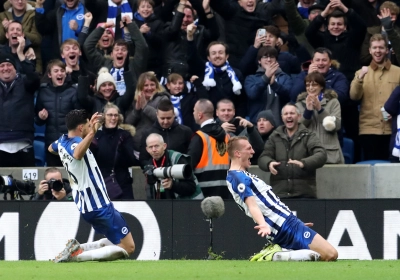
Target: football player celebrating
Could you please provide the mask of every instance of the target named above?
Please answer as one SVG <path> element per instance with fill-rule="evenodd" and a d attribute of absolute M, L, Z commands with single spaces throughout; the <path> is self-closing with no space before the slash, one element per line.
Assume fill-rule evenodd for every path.
<path fill-rule="evenodd" d="M 250 261 L 335 261 L 338 257 L 338 252 L 333 246 L 320 235 L 307 226 L 312 226 L 312 223 L 305 224 L 295 216 L 287 206 L 272 192 L 272 188 L 255 175 L 251 174 L 246 171 L 251 165 L 250 160 L 255 152 L 245 136 L 230 137 L 228 144 L 228 153 L 231 160 L 231 165 L 226 178 L 228 187 L 235 201 L 244 212 L 255 221 L 258 225 L 254 227 L 262 237 L 266 236 L 269 243 L 264 249 L 250 258 Z M 287 251 L 282 251 L 282 248 L 291 249 Z"/>
<path fill-rule="evenodd" d="M 96 112 L 89 121 L 85 110 L 72 110 L 65 117 L 68 135 L 63 135 L 55 142 L 50 145 L 48 149 L 51 152 L 59 155 L 64 166 L 69 175 L 70 183 L 74 200 L 84 220 L 91 224 L 97 233 L 103 234 L 107 237 L 97 241 L 81 244 L 75 239 L 69 240 L 64 250 L 55 258 L 54 262 L 110 261 L 127 257 L 135 251 L 135 245 L 131 233 L 126 222 L 121 214 L 114 207 L 108 196 L 104 180 L 94 157 L 89 147 L 99 126 L 98 123 L 102 116 Z"/>

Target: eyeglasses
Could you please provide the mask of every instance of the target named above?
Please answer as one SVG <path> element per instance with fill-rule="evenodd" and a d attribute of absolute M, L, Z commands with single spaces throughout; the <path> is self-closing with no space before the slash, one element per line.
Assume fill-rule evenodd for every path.
<path fill-rule="evenodd" d="M 319 86 L 319 84 L 314 82 L 310 83 L 311 82 L 307 82 L 305 85 L 307 86 L 305 87 L 311 87 L 309 86 L 314 87 Z"/>
<path fill-rule="evenodd" d="M 117 114 L 106 114 L 107 117 L 112 118 L 113 117 L 117 118 L 120 116 Z"/>
<path fill-rule="evenodd" d="M 261 59 L 271 59 L 269 60 L 277 59 L 273 56 L 262 56 Z"/>

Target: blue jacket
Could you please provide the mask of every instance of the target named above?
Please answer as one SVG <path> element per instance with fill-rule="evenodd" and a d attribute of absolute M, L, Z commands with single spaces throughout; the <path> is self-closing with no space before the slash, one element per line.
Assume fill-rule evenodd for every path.
<path fill-rule="evenodd" d="M 331 67 L 325 75 L 324 74 L 327 89 L 331 89 L 335 91 L 338 95 L 338 99 L 341 105 L 343 105 L 345 101 L 349 99 L 349 84 L 346 78 L 342 73 L 335 69 L 336 68 Z M 306 89 L 304 81 L 306 76 L 308 75 L 308 71 L 302 71 L 294 80 L 290 93 L 291 102 L 295 103 L 297 100 L 297 96 L 301 93 L 306 91 Z"/>
<path fill-rule="evenodd" d="M 82 3 L 79 3 L 77 7 L 78 8 L 72 9 L 74 10 L 67 9 L 65 4 L 61 5 L 60 9 L 63 9 L 64 11 L 62 18 L 62 26 L 61 24 L 62 32 L 62 42 L 70 38 L 77 40 L 78 38 L 79 33 L 80 33 L 84 23 L 84 20 L 85 8 Z M 75 20 L 77 22 L 78 26 L 77 30 L 73 30 L 69 28 L 69 23 L 71 20 Z"/>
<path fill-rule="evenodd" d="M 290 99 L 290 89 L 293 84 L 291 77 L 283 72 L 279 68 L 276 74 L 276 79 L 274 83 L 268 87 L 270 81 L 265 75 L 265 70 L 260 67 L 256 74 L 248 76 L 245 80 L 244 86 L 248 99 L 248 115 L 252 123 L 257 123 L 257 116 L 260 111 L 270 109 L 278 122 L 279 119 L 279 124 L 282 124 L 280 110 Z"/>
<path fill-rule="evenodd" d="M 288 52 L 280 52 L 277 48 L 278 52 L 278 56 L 277 61 L 282 71 L 289 75 L 296 74 L 300 73 L 301 68 L 299 58 L 294 55 Z M 256 70 L 258 65 L 257 56 L 259 50 L 252 45 L 247 50 L 240 61 L 238 68 L 245 77 L 252 73 Z"/>

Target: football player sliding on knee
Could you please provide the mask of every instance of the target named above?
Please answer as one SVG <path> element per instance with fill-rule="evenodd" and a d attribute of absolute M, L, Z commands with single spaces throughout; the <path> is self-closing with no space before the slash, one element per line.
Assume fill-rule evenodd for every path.
<path fill-rule="evenodd" d="M 74 239 L 69 240 L 65 248 L 54 260 L 54 262 L 108 261 L 124 258 L 128 258 L 135 250 L 135 245 L 128 226 L 122 215 L 114 207 L 108 196 L 102 175 L 95 159 L 89 148 L 99 126 L 99 121 L 102 116 L 96 113 L 88 121 L 88 117 L 84 110 L 73 110 L 67 114 L 65 119 L 68 133 L 63 135 L 55 142 L 50 145 L 48 149 L 51 152 L 59 155 L 66 170 L 68 172 L 74 200 L 84 220 L 91 224 L 96 232 L 102 234 L 106 237 L 100 240 L 83 244 Z"/>
<path fill-rule="evenodd" d="M 313 225 L 311 223 L 305 224 L 293 214 L 289 208 L 272 192 L 272 188 L 255 175 L 245 171 L 251 166 L 250 159 L 255 153 L 246 137 L 230 137 L 228 144 L 228 153 L 231 160 L 231 165 L 227 175 L 227 185 L 235 200 L 242 210 L 258 224 L 255 228 L 260 236 L 272 240 L 274 244 L 271 243 L 258 253 L 251 257 L 250 261 L 314 261 L 318 260 L 327 261 L 335 261 L 338 257 L 338 252 L 333 246 L 320 235 L 308 227 Z M 282 251 L 281 247 L 289 250 L 287 251 Z"/>

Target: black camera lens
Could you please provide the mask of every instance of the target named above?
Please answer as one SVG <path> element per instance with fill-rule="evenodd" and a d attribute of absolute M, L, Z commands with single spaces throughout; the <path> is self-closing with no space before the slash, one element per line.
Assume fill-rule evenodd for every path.
<path fill-rule="evenodd" d="M 50 179 L 47 183 L 49 187 L 49 190 L 53 189 L 53 190 L 58 192 L 61 191 L 64 186 L 62 181 L 53 179 Z"/>

